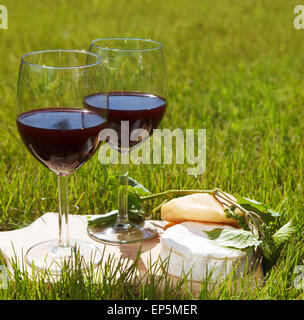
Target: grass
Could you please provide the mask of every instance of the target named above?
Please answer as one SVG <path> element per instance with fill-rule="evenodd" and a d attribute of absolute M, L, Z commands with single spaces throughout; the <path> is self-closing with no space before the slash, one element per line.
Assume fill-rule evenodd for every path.
<path fill-rule="evenodd" d="M 57 178 L 40 165 L 24 150 L 16 129 L 14 104 L 18 69 L 21 55 L 25 52 L 42 49 L 86 49 L 93 38 L 124 36 L 156 39 L 165 45 L 169 84 L 169 107 L 161 125 L 162 128 L 205 128 L 207 132 L 207 166 L 204 174 L 196 178 L 186 175 L 187 166 L 176 165 L 132 166 L 130 175 L 154 192 L 170 189 L 211 189 L 216 186 L 225 191 L 259 200 L 282 213 L 279 225 L 292 218 L 299 226 L 299 232 L 282 251 L 276 265 L 255 288 L 234 292 L 226 282 L 219 292 L 202 289 L 200 299 L 304 299 L 304 292 L 293 287 L 295 265 L 304 264 L 304 251 L 301 231 L 304 224 L 304 183 L 303 169 L 304 163 L 303 134 L 304 130 L 303 49 L 304 30 L 295 30 L 293 26 L 293 8 L 299 1 L 271 0 L 247 1 L 227 0 L 194 0 L 189 3 L 181 0 L 163 1 L 152 1 L 120 0 L 114 4 L 109 0 L 79 1 L 53 0 L 51 6 L 48 1 L 21 0 L 15 1 L 1 0 L 1 4 L 7 5 L 9 15 L 9 30 L 0 30 L 0 170 L 0 231 L 16 229 L 27 225 L 47 211 L 57 211 Z M 79 291 L 71 291 L 68 297 L 65 292 L 77 282 L 81 276 L 76 269 L 74 276 L 66 277 L 67 281 L 46 284 L 43 279 L 30 280 L 28 276 L 19 274 L 9 290 L 0 290 L 0 299 L 77 299 L 144 298 L 153 299 L 164 297 L 157 286 L 147 285 L 138 289 L 126 278 L 105 291 L 103 281 L 93 288 L 88 280 L 83 281 Z M 76 172 L 70 179 L 71 214 L 95 214 L 114 209 L 116 197 L 108 182 L 115 173 L 116 167 L 100 165 L 96 156 Z M 181 288 L 171 288 L 165 298 L 191 298 L 184 295 Z M 115 285 L 128 288 L 127 295 L 121 290 L 115 290 Z"/>

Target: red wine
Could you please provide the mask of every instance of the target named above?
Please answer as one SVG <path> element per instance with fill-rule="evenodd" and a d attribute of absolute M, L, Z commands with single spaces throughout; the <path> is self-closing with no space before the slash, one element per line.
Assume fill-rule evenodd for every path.
<path fill-rule="evenodd" d="M 167 105 L 166 100 L 158 96 L 146 93 L 128 92 L 110 92 L 108 98 L 108 110 L 107 114 L 108 118 L 107 121 L 108 127 L 114 129 L 118 135 L 118 148 L 122 148 L 121 135 L 121 121 L 129 121 L 129 148 L 135 145 L 153 133 L 153 129 L 157 128 L 165 112 Z M 104 117 L 106 107 L 104 101 L 104 94 L 99 93 L 86 97 L 84 101 L 84 106 L 89 109 L 98 113 Z M 130 141 L 130 134 L 135 129 L 145 129 L 148 133 L 146 137 L 142 137 L 135 141 Z"/>
<path fill-rule="evenodd" d="M 49 109 L 42 109 L 26 112 L 18 116 L 17 121 L 17 126 L 21 137 L 24 143 L 33 156 L 49 169 L 58 174 L 67 175 L 71 173 L 89 159 L 94 153 L 99 146 L 98 134 L 106 125 L 105 119 L 95 113 L 80 109 L 60 108 L 53 108 Z"/>

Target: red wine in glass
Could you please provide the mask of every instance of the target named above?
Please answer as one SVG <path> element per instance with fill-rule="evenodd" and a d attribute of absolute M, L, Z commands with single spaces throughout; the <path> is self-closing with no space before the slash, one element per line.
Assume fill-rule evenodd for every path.
<path fill-rule="evenodd" d="M 66 175 L 74 171 L 89 159 L 97 149 L 99 144 L 98 139 L 99 132 L 105 127 L 106 123 L 105 119 L 98 114 L 81 109 L 63 108 L 51 108 L 35 110 L 23 113 L 17 117 L 17 126 L 21 137 L 25 145 L 32 155 L 48 168 L 57 174 Z"/>
<path fill-rule="evenodd" d="M 22 56 L 18 75 L 16 113 L 16 122 L 18 131 L 25 146 L 38 161 L 57 175 L 58 181 L 58 237 L 37 243 L 27 249 L 25 256 L 27 264 L 34 270 L 46 270 L 54 274 L 61 274 L 64 266 L 73 267 L 77 265 L 82 269 L 97 265 L 102 257 L 102 253 L 94 244 L 78 239 L 70 239 L 69 230 L 69 175 L 93 156 L 99 145 L 99 133 L 106 125 L 106 117 L 83 108 L 83 97 L 105 90 L 102 76 L 102 60 L 99 55 L 81 50 L 44 50 L 27 53 Z"/>
<path fill-rule="evenodd" d="M 157 230 L 149 221 L 139 224 L 129 219 L 128 191 L 129 187 L 129 162 L 130 152 L 153 134 L 153 130 L 157 128 L 167 109 L 167 89 L 165 56 L 162 44 L 154 40 L 131 38 L 107 38 L 93 40 L 90 45 L 89 51 L 99 55 L 102 60 L 102 74 L 105 84 L 101 90 L 87 94 L 83 106 L 102 115 L 106 113 L 108 128 L 115 132 L 103 132 L 99 139 L 108 141 L 110 146 L 119 152 L 118 159 L 118 209 L 116 221 L 106 226 L 88 226 L 88 235 L 94 239 L 101 242 L 115 244 L 126 244 L 142 242 L 151 239 L 157 235 Z"/>
<path fill-rule="evenodd" d="M 153 129 L 157 128 L 163 117 L 166 110 L 167 104 L 166 100 L 156 95 L 146 93 L 128 92 L 110 92 L 108 95 L 108 111 L 105 110 L 107 108 L 104 104 L 104 94 L 101 93 L 88 96 L 84 100 L 84 107 L 103 116 L 107 112 L 108 122 L 108 128 L 114 129 L 118 136 L 118 149 L 122 148 L 121 125 L 121 121 L 128 121 L 129 127 L 129 147 L 131 148 L 146 138 L 153 133 Z M 147 132 L 147 136 L 134 141 L 131 141 L 130 137 L 133 130 L 136 129 L 145 129 Z"/>

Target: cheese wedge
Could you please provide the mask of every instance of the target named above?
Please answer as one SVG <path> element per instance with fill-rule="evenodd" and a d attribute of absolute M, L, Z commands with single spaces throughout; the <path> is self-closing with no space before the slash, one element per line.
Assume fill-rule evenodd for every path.
<path fill-rule="evenodd" d="M 235 226 L 237 226 L 236 220 L 231 218 L 227 218 L 224 210 L 224 206 L 228 208 L 229 204 L 223 205 L 216 200 L 212 195 L 205 193 L 197 193 L 195 194 L 189 195 L 173 199 L 162 205 L 161 210 L 161 217 L 164 221 L 179 223 L 177 222 L 189 221 L 212 222 L 228 224 Z M 232 196 L 230 197 L 235 200 Z"/>
<path fill-rule="evenodd" d="M 231 272 L 235 270 L 235 276 L 237 277 L 244 273 L 247 267 L 249 268 L 253 254 L 253 250 L 240 250 L 232 248 L 222 247 L 215 243 L 215 241 L 208 238 L 206 232 L 216 228 L 235 229 L 233 226 L 210 223 L 186 222 L 175 225 L 167 229 L 163 234 L 161 238 L 161 248 L 160 255 L 161 259 L 166 264 L 168 274 L 178 277 L 182 277 L 187 274 L 187 279 L 199 282 L 203 281 L 209 277 L 211 282 L 215 282 L 221 280 Z"/>

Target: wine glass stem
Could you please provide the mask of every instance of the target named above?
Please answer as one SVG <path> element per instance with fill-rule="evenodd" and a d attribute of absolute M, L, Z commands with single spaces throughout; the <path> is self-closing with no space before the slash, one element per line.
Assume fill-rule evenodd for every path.
<path fill-rule="evenodd" d="M 58 178 L 58 185 L 59 207 L 59 235 L 58 246 L 63 247 L 68 247 L 69 245 L 69 230 L 68 226 L 69 204 L 69 199 L 68 180 L 68 176 L 63 176 L 59 175 Z"/>
<path fill-rule="evenodd" d="M 117 224 L 119 225 L 126 226 L 129 224 L 128 209 L 128 181 L 129 165 L 129 161 L 123 161 L 123 158 L 125 158 L 129 156 L 129 154 L 120 154 L 119 174 L 118 195 L 118 207 Z"/>

